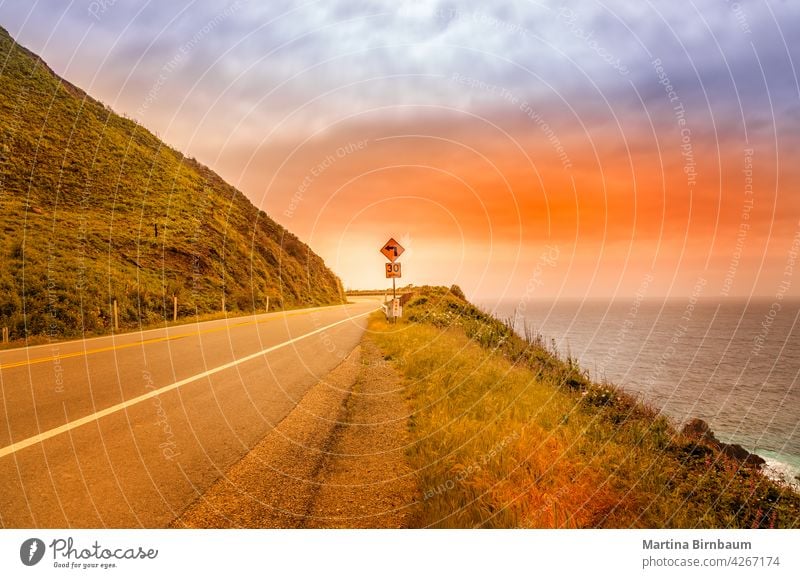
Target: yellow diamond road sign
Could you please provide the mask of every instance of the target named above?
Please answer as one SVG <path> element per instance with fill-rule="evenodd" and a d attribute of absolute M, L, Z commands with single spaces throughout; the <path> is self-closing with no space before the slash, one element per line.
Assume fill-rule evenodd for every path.
<path fill-rule="evenodd" d="M 404 252 L 404 248 L 394 239 L 390 238 L 388 242 L 381 248 L 381 252 L 390 262 L 394 263 L 397 258 Z"/>

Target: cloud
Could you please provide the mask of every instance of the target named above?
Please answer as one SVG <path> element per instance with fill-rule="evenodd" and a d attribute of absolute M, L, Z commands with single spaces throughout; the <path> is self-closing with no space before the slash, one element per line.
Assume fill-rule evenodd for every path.
<path fill-rule="evenodd" d="M 40 0 L 31 4 L 0 4 L 0 23 L 65 77 L 123 113 L 139 118 L 169 143 L 211 165 L 279 219 L 305 177 L 339 147 L 366 140 L 370 146 L 331 165 L 310 183 L 306 197 L 285 223 L 332 259 L 339 259 L 338 223 L 363 210 L 376 220 L 385 204 L 410 192 L 424 198 L 414 206 L 425 213 L 414 233 L 435 255 L 446 254 L 445 233 L 464 237 L 463 247 L 492 247 L 493 265 L 513 259 L 521 243 L 559 242 L 593 271 L 605 251 L 619 259 L 630 250 L 648 262 L 662 245 L 678 252 L 685 240 L 696 257 L 712 251 L 724 271 L 731 232 L 738 226 L 743 149 L 753 147 L 759 163 L 759 206 L 749 240 L 767 238 L 773 224 L 778 235 L 791 235 L 798 202 L 784 192 L 798 183 L 796 124 L 800 102 L 796 63 L 800 60 L 800 4 L 759 0 L 699 0 L 689 3 L 636 2 L 428 1 L 236 2 L 132 3 L 105 1 L 103 12 L 92 17 L 89 1 Z M 686 187 L 685 127 L 698 173 L 696 187 Z M 399 228 L 408 217 L 401 212 L 389 218 Z M 769 249 L 753 242 L 750 253 Z M 483 271 L 488 263 L 471 263 Z"/>
<path fill-rule="evenodd" d="M 635 88 L 649 106 L 663 97 L 650 62 L 660 57 L 687 106 L 699 111 L 710 107 L 727 116 L 741 105 L 750 115 L 762 116 L 771 96 L 778 104 L 775 114 L 782 114 L 798 92 L 792 63 L 798 56 L 796 43 L 782 42 L 800 33 L 800 6 L 784 3 L 706 1 L 691 4 L 633 3 L 620 1 L 571 3 L 514 1 L 488 4 L 483 2 L 349 1 L 292 3 L 237 0 L 222 4 L 209 0 L 182 3 L 149 3 L 137 6 L 105 0 L 105 9 L 95 18 L 88 12 L 97 2 L 75 2 L 66 6 L 54 0 L 40 0 L 29 8 L 5 3 L 0 9 L 0 21 L 15 29 L 23 42 L 28 38 L 49 62 L 53 54 L 81 78 L 100 76 L 101 97 L 129 114 L 140 108 L 159 76 L 189 43 L 191 48 L 170 71 L 160 91 L 158 108 L 147 112 L 145 123 L 164 134 L 176 115 L 186 118 L 178 125 L 195 126 L 202 120 L 212 135 L 248 116 L 248 124 L 273 125 L 285 121 L 285 134 L 314 128 L 375 106 L 397 107 L 384 113 L 402 118 L 404 105 L 430 103 L 477 109 L 494 104 L 492 94 L 480 94 L 446 81 L 455 74 L 468 75 L 532 100 L 560 100 L 585 109 L 587 101 L 620 105 L 636 101 Z M 42 37 L 57 27 L 59 32 L 45 46 Z M 212 118 L 201 118 L 218 101 Z M 761 65 L 768 82 L 761 80 Z"/>

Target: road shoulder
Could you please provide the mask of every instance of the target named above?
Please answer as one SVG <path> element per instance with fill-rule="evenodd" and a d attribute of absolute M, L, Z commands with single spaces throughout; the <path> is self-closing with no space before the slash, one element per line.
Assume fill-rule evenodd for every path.
<path fill-rule="evenodd" d="M 284 420 L 171 523 L 171 527 L 202 528 L 396 528 L 412 525 L 418 492 L 414 476 L 405 459 L 410 437 L 408 431 L 408 407 L 401 378 L 385 360 L 376 345 L 366 335 L 360 345 L 338 366 L 310 390 Z"/>

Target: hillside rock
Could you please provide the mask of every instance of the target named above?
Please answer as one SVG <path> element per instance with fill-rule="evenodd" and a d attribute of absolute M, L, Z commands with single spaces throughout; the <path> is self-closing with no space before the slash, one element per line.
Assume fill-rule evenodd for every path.
<path fill-rule="evenodd" d="M 681 432 L 691 439 L 704 443 L 713 447 L 729 457 L 747 466 L 758 467 L 762 466 L 766 461 L 759 456 L 748 451 L 738 444 L 729 444 L 719 441 L 706 421 L 698 418 L 694 418 L 685 424 Z"/>

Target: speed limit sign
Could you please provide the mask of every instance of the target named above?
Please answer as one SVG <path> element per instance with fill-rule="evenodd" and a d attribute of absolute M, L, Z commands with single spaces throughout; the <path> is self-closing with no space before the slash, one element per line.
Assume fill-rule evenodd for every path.
<path fill-rule="evenodd" d="M 397 262 L 392 263 L 385 263 L 386 271 L 386 278 L 401 278 L 401 264 Z"/>

